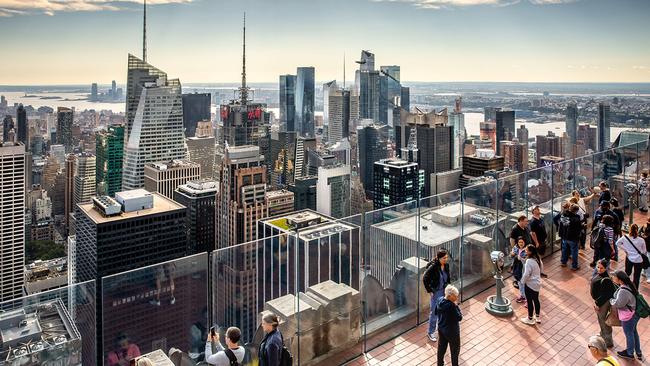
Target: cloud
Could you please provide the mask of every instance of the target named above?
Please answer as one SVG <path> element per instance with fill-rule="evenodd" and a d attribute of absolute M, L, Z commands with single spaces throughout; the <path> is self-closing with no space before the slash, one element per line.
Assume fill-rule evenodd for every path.
<path fill-rule="evenodd" d="M 521 2 L 523 0 L 371 0 L 377 2 L 386 2 L 405 3 L 410 4 L 418 8 L 427 9 L 434 9 L 434 10 L 446 8 L 477 6 L 483 5 L 494 6 L 507 6 L 516 4 Z M 526 0 L 529 2 L 536 5 L 559 4 L 575 2 L 581 0 Z"/>
<path fill-rule="evenodd" d="M 8 17 L 16 15 L 26 15 L 36 13 L 40 13 L 48 15 L 53 15 L 59 12 L 79 12 L 102 11 L 114 11 L 123 9 L 129 4 L 142 4 L 142 0 L 0 0 L 0 17 Z M 186 3 L 194 1 L 192 0 L 148 0 L 147 3 L 153 5 L 175 3 Z"/>

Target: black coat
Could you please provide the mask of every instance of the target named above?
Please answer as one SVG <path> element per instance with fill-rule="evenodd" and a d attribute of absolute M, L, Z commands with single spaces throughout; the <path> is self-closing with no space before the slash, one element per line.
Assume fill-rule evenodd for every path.
<path fill-rule="evenodd" d="M 439 290 L 440 273 L 441 269 L 441 264 L 436 258 L 427 264 L 425 272 L 423 276 L 423 283 L 425 288 L 428 293 L 433 293 Z M 443 269 L 447 275 L 447 280 L 445 283 L 443 288 L 450 284 L 451 280 L 448 263 Z"/>
<path fill-rule="evenodd" d="M 592 279 L 591 282 L 590 292 L 592 299 L 594 299 L 596 306 L 600 307 L 612 298 L 616 289 L 616 286 L 606 271 L 602 274 L 597 273 Z"/>

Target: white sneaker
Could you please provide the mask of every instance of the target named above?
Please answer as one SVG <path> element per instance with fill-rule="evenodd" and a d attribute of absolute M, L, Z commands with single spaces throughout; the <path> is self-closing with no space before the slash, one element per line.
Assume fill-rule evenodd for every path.
<path fill-rule="evenodd" d="M 541 324 L 541 320 L 539 316 L 535 316 L 535 321 L 537 324 Z"/>
<path fill-rule="evenodd" d="M 437 341 L 436 333 L 430 333 L 432 334 L 428 334 L 428 337 L 430 341 L 435 342 Z"/>
<path fill-rule="evenodd" d="M 159 300 L 158 300 L 153 299 L 149 301 L 149 304 L 156 306 L 160 306 L 161 304 Z"/>
<path fill-rule="evenodd" d="M 535 325 L 535 321 L 534 319 L 530 319 L 527 317 L 523 317 L 522 319 L 521 317 L 521 322 L 528 325 Z"/>

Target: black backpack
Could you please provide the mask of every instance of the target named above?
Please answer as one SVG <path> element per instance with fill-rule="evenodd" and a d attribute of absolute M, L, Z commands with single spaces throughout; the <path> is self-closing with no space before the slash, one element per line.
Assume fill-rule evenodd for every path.
<path fill-rule="evenodd" d="M 607 240 L 604 228 L 596 227 L 591 231 L 590 236 L 590 248 L 594 249 L 598 249 L 605 245 Z"/>
<path fill-rule="evenodd" d="M 282 335 L 281 335 L 283 346 L 281 350 L 279 366 L 293 366 L 293 357 L 287 348 L 284 344 L 284 341 Z"/>
<path fill-rule="evenodd" d="M 559 218 L 558 230 L 559 236 L 562 238 L 566 238 L 569 233 L 571 222 L 571 218 L 567 216 L 563 215 Z"/>
<path fill-rule="evenodd" d="M 231 349 L 226 349 L 224 352 L 228 358 L 230 362 L 229 365 L 232 366 L 240 366 L 234 353 Z"/>

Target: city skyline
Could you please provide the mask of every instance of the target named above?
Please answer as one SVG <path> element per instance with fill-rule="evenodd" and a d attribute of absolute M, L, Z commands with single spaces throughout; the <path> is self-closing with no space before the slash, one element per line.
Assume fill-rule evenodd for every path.
<path fill-rule="evenodd" d="M 402 81 L 616 82 L 650 82 L 650 51 L 642 18 L 650 9 L 650 3 L 637 0 L 584 0 L 580 1 L 540 0 L 517 1 L 475 0 L 334 1 L 268 3 L 254 0 L 241 3 L 229 1 L 215 2 L 199 0 L 149 0 L 147 23 L 148 60 L 188 83 L 235 82 L 241 70 L 241 16 L 246 10 L 248 21 L 248 79 L 254 82 L 274 82 L 282 74 L 292 73 L 296 66 L 316 66 L 316 80 L 343 80 L 343 54 L 348 80 L 352 80 L 359 49 L 370 49 L 377 55 L 377 65 L 402 65 Z M 0 77 L 4 84 L 84 84 L 94 82 L 125 81 L 127 53 L 141 54 L 142 13 L 140 1 L 70 2 L 0 0 L 0 32 L 21 35 L 7 39 L 6 47 L 22 56 L 0 59 Z M 82 50 L 71 59 L 68 55 L 75 49 Z"/>

